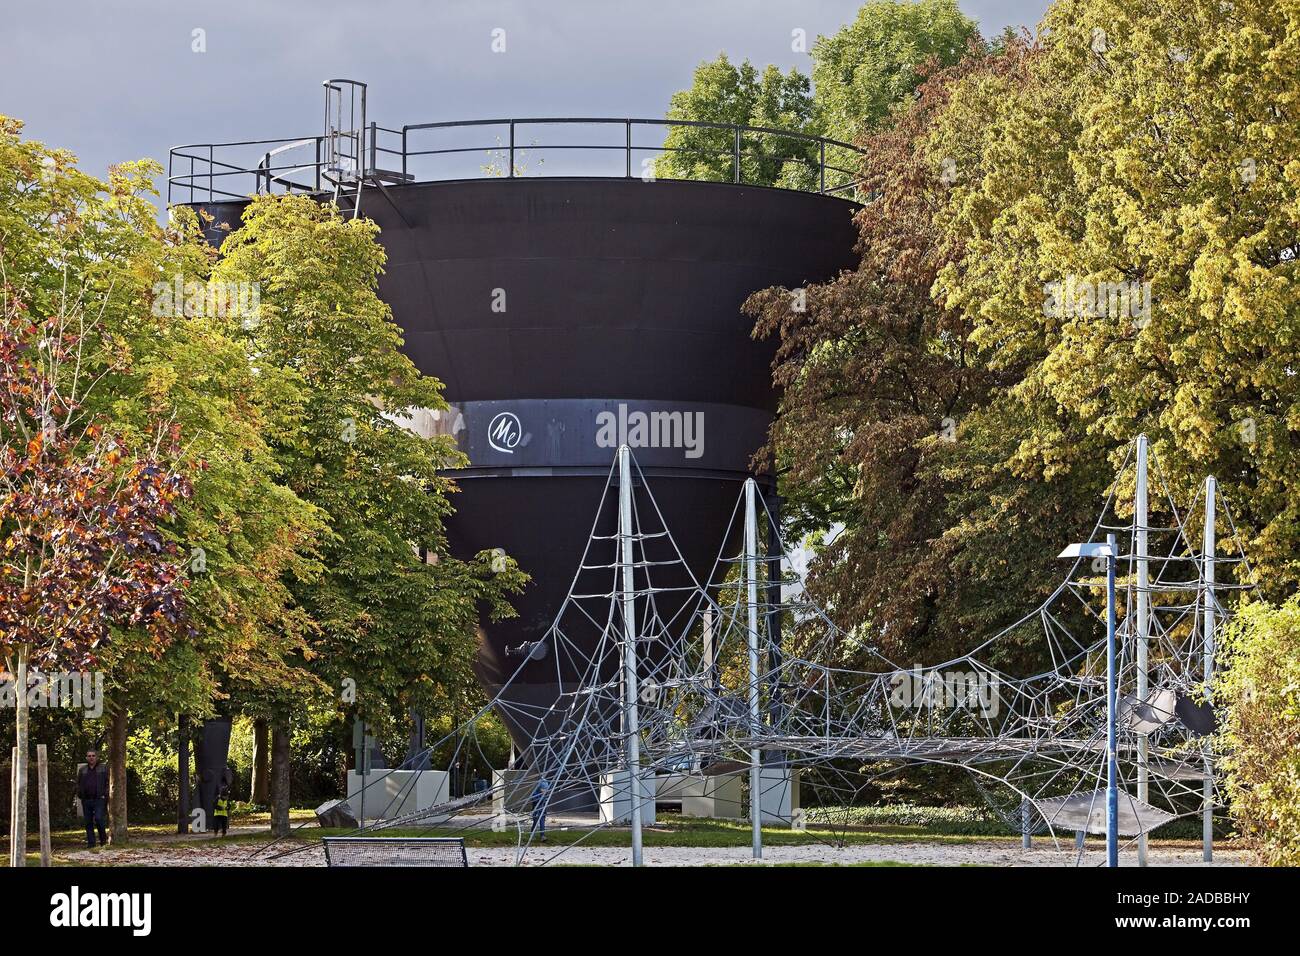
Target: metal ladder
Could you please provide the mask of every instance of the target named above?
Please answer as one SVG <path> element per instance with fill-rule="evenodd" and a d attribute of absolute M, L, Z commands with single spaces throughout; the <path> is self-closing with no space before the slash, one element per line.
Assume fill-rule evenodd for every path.
<path fill-rule="evenodd" d="M 367 183 L 382 187 L 385 182 L 411 182 L 415 177 L 404 173 L 380 169 L 376 165 L 378 128 L 374 122 L 367 123 L 367 84 L 353 80 L 337 78 L 324 81 L 325 95 L 325 134 L 323 140 L 322 177 L 333 186 L 334 202 L 342 208 L 340 201 L 350 190 L 352 197 L 352 218 L 357 218 L 360 210 L 362 192 Z"/>
<path fill-rule="evenodd" d="M 368 130 L 366 119 L 366 84 L 355 80 L 336 78 L 324 81 L 325 95 L 325 133 L 323 142 L 322 171 L 323 179 L 332 184 L 335 205 L 339 205 L 346 190 L 354 188 L 352 218 L 358 217 L 361 204 L 361 192 L 366 179 L 366 150 Z"/>

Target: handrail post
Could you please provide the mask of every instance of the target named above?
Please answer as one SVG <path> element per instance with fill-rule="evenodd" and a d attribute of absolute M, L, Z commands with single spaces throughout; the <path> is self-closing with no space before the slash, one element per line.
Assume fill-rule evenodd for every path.
<path fill-rule="evenodd" d="M 734 166 L 734 182 L 737 184 L 741 183 L 741 127 L 737 124 L 735 127 L 733 168 Z"/>
<path fill-rule="evenodd" d="M 322 137 L 315 137 L 315 144 L 314 181 L 314 188 L 316 192 L 321 192 L 321 157 Z"/>
<path fill-rule="evenodd" d="M 631 118 L 625 119 L 625 141 L 626 151 L 625 156 L 626 160 L 625 171 L 626 178 L 632 178 L 632 127 Z"/>
<path fill-rule="evenodd" d="M 208 201 L 213 202 L 213 190 L 214 186 L 213 179 L 214 151 L 214 146 L 209 143 L 209 190 Z"/>
<path fill-rule="evenodd" d="M 357 87 L 360 87 L 360 122 L 357 124 L 355 115 L 351 116 L 351 121 L 358 130 L 358 136 L 356 162 L 358 166 L 357 173 L 359 184 L 365 175 L 365 144 L 367 113 L 367 85 L 363 83 L 352 86 L 352 93 L 354 104 L 357 94 Z M 360 194 L 358 191 L 358 204 Z"/>
<path fill-rule="evenodd" d="M 407 174 L 407 153 L 408 149 L 407 140 L 407 125 L 404 124 L 401 131 L 402 167 L 403 179 Z"/>
<path fill-rule="evenodd" d="M 509 126 L 509 164 L 508 177 L 513 178 L 515 174 L 515 121 L 511 120 Z"/>
<path fill-rule="evenodd" d="M 819 141 L 820 151 L 820 181 L 819 192 L 825 194 L 826 184 L 825 178 L 826 176 L 826 156 L 825 139 Z"/>
<path fill-rule="evenodd" d="M 377 167 L 377 122 L 371 121 L 369 125 L 369 133 L 370 137 L 369 146 L 370 159 L 368 172 L 373 172 Z"/>

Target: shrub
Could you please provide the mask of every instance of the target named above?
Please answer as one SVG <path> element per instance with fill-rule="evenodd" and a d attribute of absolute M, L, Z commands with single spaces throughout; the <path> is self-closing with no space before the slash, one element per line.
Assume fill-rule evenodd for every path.
<path fill-rule="evenodd" d="M 1223 709 L 1219 742 L 1225 754 L 1223 767 L 1230 808 L 1244 836 L 1265 863 L 1278 866 L 1300 866 L 1300 595 L 1294 595 L 1279 607 L 1261 603 L 1246 604 L 1223 633 L 1220 654 L 1221 668 L 1216 692 Z"/>

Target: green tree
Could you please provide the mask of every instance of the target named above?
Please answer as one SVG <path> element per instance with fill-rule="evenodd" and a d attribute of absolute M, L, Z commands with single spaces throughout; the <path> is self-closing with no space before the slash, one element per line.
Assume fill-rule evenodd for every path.
<path fill-rule="evenodd" d="M 923 82 L 912 105 L 865 139 L 860 187 L 875 198 L 858 213 L 860 265 L 830 283 L 799 290 L 769 289 L 752 297 L 745 308 L 756 318 L 755 335 L 780 338 L 773 373 L 784 399 L 771 435 L 791 529 L 799 536 L 835 530 L 811 567 L 811 589 L 846 629 L 865 628 L 877 645 L 908 660 L 936 660 L 967 649 L 979 637 L 1016 620 L 1037 596 L 1046 596 L 1059 573 L 1051 557 L 1062 519 L 1084 522 L 1106 477 L 1090 475 L 1084 485 L 1043 483 L 1048 476 L 1015 463 L 1017 436 L 1027 429 L 1064 427 L 1047 408 L 1022 403 L 1008 393 L 1025 369 L 989 367 L 970 342 L 972 318 L 933 299 L 935 277 L 961 252 L 945 238 L 933 214 L 951 197 L 951 177 L 935 165 L 927 142 L 947 110 L 952 87 L 963 82 L 1021 83 L 1036 51 L 1015 43 L 996 56 L 971 58 Z M 1041 647 L 1001 648 L 1002 664 L 1035 668 L 1043 663 Z M 1019 534 L 1009 546 L 1004 528 L 1015 513 Z"/>
<path fill-rule="evenodd" d="M 786 394 L 774 442 L 795 521 L 805 530 L 845 525 L 813 572 L 845 624 L 866 624 L 887 645 L 924 651 L 965 645 L 1032 601 L 1054 574 L 1045 562 L 1066 526 L 1082 527 L 1135 434 L 1147 431 L 1170 492 L 1186 503 L 1206 473 L 1218 474 L 1267 595 L 1285 596 L 1297 582 L 1295 359 L 1300 313 L 1295 290 L 1297 215 L 1296 75 L 1283 65 L 1297 41 L 1296 18 L 1281 7 L 1223 14 L 1216 4 L 1062 2 L 1050 9 L 1041 46 L 1002 41 L 920 87 L 918 99 L 891 115 L 865 141 L 864 187 L 874 198 L 861 213 L 863 265 L 831 285 L 807 290 L 807 312 L 797 313 L 783 289 L 753 299 L 759 333 L 781 335 L 776 375 Z M 948 447 L 934 437 L 940 415 L 952 419 Z"/>
<path fill-rule="evenodd" d="M 814 112 L 808 77 L 793 69 L 785 74 L 771 64 L 760 73 L 747 59 L 738 66 L 731 63 L 724 52 L 714 60 L 701 63 L 695 71 L 691 88 L 672 94 L 667 119 L 722 124 L 725 128 L 670 126 L 664 145 L 666 151 L 653 164 L 656 177 L 731 183 L 736 177 L 734 126 L 762 127 L 790 132 L 808 132 Z M 789 182 L 814 184 L 817 156 L 815 144 L 798 138 L 745 130 L 740 137 L 740 182 L 763 186 Z"/>
<path fill-rule="evenodd" d="M 813 48 L 813 78 L 819 121 L 825 136 L 851 143 L 880 124 L 898 104 L 906 102 L 924 77 L 927 68 L 952 66 L 966 55 L 968 46 L 979 38 L 976 24 L 961 12 L 955 0 L 871 0 L 860 8 L 854 21 L 830 36 L 819 37 Z"/>
<path fill-rule="evenodd" d="M 507 598 L 527 580 L 512 561 L 486 553 L 466 562 L 450 555 L 443 526 L 455 486 L 442 472 L 465 462 L 449 436 L 420 437 L 409 423 L 447 410 L 438 380 L 421 374 L 401 350 L 401 333 L 375 289 L 385 260 L 373 222 L 341 218 L 337 209 L 304 197 L 256 197 L 245 210 L 243 225 L 226 239 L 213 281 L 257 283 L 261 290 L 260 321 L 245 330 L 247 346 L 263 376 L 278 379 L 289 400 L 267 406 L 268 434 L 285 485 L 324 514 L 329 529 L 320 548 L 321 575 L 289 580 L 295 606 L 310 616 L 312 631 L 304 662 L 336 694 L 335 703 L 350 703 L 354 692 L 358 711 L 374 718 L 413 707 L 436 713 L 450 712 L 476 691 L 471 671 L 480 609 L 495 617 L 512 614 Z M 273 703 L 282 720 L 302 704 L 302 695 L 280 695 Z"/>
<path fill-rule="evenodd" d="M 287 579 L 315 574 L 312 546 L 322 527 L 319 514 L 281 482 L 265 436 L 268 424 L 260 409 L 292 401 L 274 374 L 260 375 L 238 334 L 249 319 L 220 296 L 209 297 L 207 279 L 213 257 L 193 214 L 179 209 L 169 226 L 159 227 L 151 180 L 161 169 L 151 162 L 115 166 L 103 182 L 79 170 L 72 155 L 20 137 L 21 123 L 4 118 L 0 122 L 0 256 L 7 280 L 35 309 L 56 310 L 64 297 L 95 302 L 93 333 L 83 359 L 84 373 L 98 380 L 86 406 L 130 442 L 148 435 L 153 420 L 175 421 L 184 434 L 183 460 L 194 490 L 167 523 L 164 533 L 181 555 L 190 628 L 183 638 L 161 644 L 137 629 L 119 629 L 97 663 L 106 673 L 112 738 L 126 740 L 128 719 L 160 720 L 177 713 L 209 714 L 231 691 L 231 684 L 299 686 L 308 675 L 296 666 L 310 620 L 292 604 Z M 109 753 L 114 831 L 120 836 L 125 825 L 125 753 L 117 747 Z"/>
<path fill-rule="evenodd" d="M 854 21 L 830 36 L 819 37 L 812 48 L 812 79 L 795 68 L 784 74 L 773 64 L 760 71 L 747 60 L 736 66 L 723 54 L 696 67 L 691 87 L 673 94 L 666 118 L 732 125 L 761 127 L 822 136 L 850 144 L 877 127 L 900 104 L 907 102 L 928 71 L 956 64 L 979 39 L 976 25 L 959 11 L 956 0 L 872 0 L 861 7 Z M 822 188 L 819 171 L 822 158 L 819 145 L 794 137 L 748 131 L 741 134 L 741 182 L 810 190 Z M 658 177 L 731 182 L 735 177 L 735 135 L 731 129 L 672 127 L 665 141 L 666 152 L 654 163 Z M 855 151 L 830 144 L 826 149 L 826 189 L 837 190 L 851 182 L 859 160 Z"/>
<path fill-rule="evenodd" d="M 963 83 L 930 145 L 934 156 L 948 158 L 958 171 L 951 202 L 939 212 L 944 232 L 963 254 L 943 270 L 935 287 L 947 307 L 961 310 L 973 323 L 971 339 L 991 366 L 1026 368 L 1017 390 L 1024 399 L 1057 405 L 1075 428 L 1024 434 L 1019 454 L 1057 472 L 1071 470 L 1103 449 L 1115 464 L 1133 435 L 1146 431 L 1173 494 L 1189 501 L 1205 474 L 1217 474 L 1267 595 L 1280 599 L 1299 583 L 1300 386 L 1293 371 L 1300 345 L 1300 300 L 1296 280 L 1300 209 L 1300 130 L 1294 111 L 1300 80 L 1287 63 L 1300 51 L 1300 15 L 1296 3 L 1225 9 L 1213 0 L 1060 0 L 1045 18 L 1044 49 L 1027 82 L 1014 89 L 989 81 Z"/>
<path fill-rule="evenodd" d="M 113 627 L 137 629 L 161 649 L 184 629 L 183 583 L 174 559 L 176 549 L 165 541 L 161 529 L 191 488 L 187 477 L 180 469 L 180 430 L 174 425 L 156 421 L 146 442 L 109 429 L 87 409 L 85 398 L 100 380 L 85 368 L 93 321 L 80 302 L 70 302 L 52 315 L 34 315 L 8 285 L 0 290 L 0 555 L 0 653 L 13 682 L 16 723 L 12 864 L 24 865 L 27 827 L 29 665 L 51 674 L 93 666 Z"/>

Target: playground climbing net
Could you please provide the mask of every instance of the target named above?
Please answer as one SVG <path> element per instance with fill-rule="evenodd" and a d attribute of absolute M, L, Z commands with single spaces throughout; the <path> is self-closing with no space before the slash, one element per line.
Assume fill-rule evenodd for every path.
<path fill-rule="evenodd" d="M 996 816 L 1022 835 L 1045 834 L 1053 847 L 1082 861 L 1082 832 L 1106 832 L 1107 670 L 1105 559 L 1077 558 L 1043 603 L 959 657 L 922 666 L 888 659 L 876 646 L 869 624 L 846 631 L 808 595 L 797 550 L 788 547 L 752 479 L 745 484 L 708 580 L 698 580 L 677 545 L 647 479 L 625 447 L 611 468 L 584 553 L 562 605 L 545 635 L 520 650 L 521 662 L 484 708 L 430 748 L 461 762 L 481 751 L 479 733 L 492 711 L 528 743 L 486 790 L 379 822 L 369 829 L 427 827 L 440 833 L 490 825 L 518 833 L 518 854 L 549 863 L 588 837 L 582 834 L 559 845 L 542 844 L 538 824 L 547 813 L 601 809 L 585 832 L 634 823 L 631 807 L 705 792 L 729 779 L 747 781 L 751 796 L 732 805 L 738 817 L 758 810 L 767 821 L 802 827 L 812 818 L 829 840 L 849 826 L 866 791 L 905 769 L 926 766 L 965 775 Z M 1219 800 L 1209 682 L 1214 670 L 1214 631 L 1229 615 L 1232 592 L 1249 589 L 1250 572 L 1227 504 L 1209 479 L 1195 502 L 1180 510 L 1143 438 L 1132 445 L 1110 488 L 1089 541 L 1116 536 L 1117 744 L 1120 848 L 1144 847 L 1147 833 L 1178 817 L 1209 817 Z M 561 689 L 544 707 L 517 691 L 525 671 Z M 1005 661 L 1026 660 L 1025 648 L 1038 648 L 1049 668 L 1019 675 Z M 799 779 L 805 808 L 758 791 L 789 787 Z M 1204 517 L 1202 536 L 1188 532 L 1195 517 Z M 1227 532 L 1216 548 L 1216 527 Z"/>

